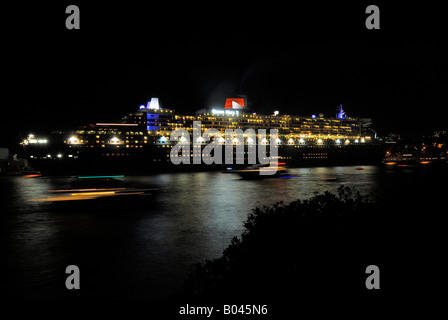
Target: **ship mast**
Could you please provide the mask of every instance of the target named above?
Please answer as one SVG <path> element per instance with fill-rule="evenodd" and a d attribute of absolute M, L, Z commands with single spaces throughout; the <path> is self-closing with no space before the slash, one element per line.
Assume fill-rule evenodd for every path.
<path fill-rule="evenodd" d="M 337 111 L 336 118 L 340 119 L 344 119 L 346 118 L 346 114 L 344 110 L 343 109 L 342 105 L 340 105 L 337 109 L 338 113 Z"/>

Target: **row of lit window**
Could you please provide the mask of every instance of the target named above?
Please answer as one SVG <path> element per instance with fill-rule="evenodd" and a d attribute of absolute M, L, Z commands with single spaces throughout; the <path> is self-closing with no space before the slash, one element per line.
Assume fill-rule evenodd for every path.
<path fill-rule="evenodd" d="M 129 153 L 106 153 L 107 154 L 102 154 L 104 157 L 104 155 L 107 156 L 129 156 Z"/>
<path fill-rule="evenodd" d="M 151 109 L 150 112 L 153 113 L 171 113 L 174 111 L 169 109 L 163 108 L 159 108 L 161 109 Z"/>
<path fill-rule="evenodd" d="M 220 128 L 218 129 L 234 128 L 237 126 L 242 129 L 251 128 L 258 128 L 262 127 L 269 128 L 279 128 L 284 130 L 303 131 L 303 129 L 311 129 L 317 132 L 321 131 L 324 132 L 331 132 L 329 131 L 338 132 L 343 132 L 352 131 L 354 128 L 343 126 L 323 126 L 325 127 L 314 125 L 316 126 L 302 125 L 299 127 L 292 127 L 287 124 L 277 124 L 275 125 L 267 123 L 245 125 L 234 121 L 230 121 L 222 124 L 221 122 L 213 123 L 201 122 L 201 128 Z M 161 128 L 168 129 L 172 127 L 183 127 L 182 123 L 165 123 L 167 124 L 159 125 Z M 184 128 L 188 130 L 192 130 L 191 126 L 185 126 Z"/>
<path fill-rule="evenodd" d="M 106 128 L 103 129 L 98 131 L 94 130 L 87 131 L 83 130 L 77 130 L 76 129 L 75 134 L 82 134 L 95 135 L 114 134 L 121 134 L 121 131 L 117 131 L 117 129 L 113 128 L 108 129 Z"/>
<path fill-rule="evenodd" d="M 231 116 L 235 116 L 241 120 L 245 120 L 243 118 L 252 118 L 246 121 L 261 121 L 284 122 L 282 123 L 291 122 L 308 122 L 312 123 L 319 122 L 331 122 L 340 123 L 341 121 L 340 119 L 322 118 L 293 118 L 288 115 L 279 116 L 279 115 L 274 116 L 270 115 L 241 114 L 231 115 L 226 115 L 216 116 L 213 112 L 212 114 L 208 113 L 204 113 L 195 117 L 191 116 L 188 117 L 184 116 L 175 116 L 176 119 L 181 118 L 185 119 L 186 118 L 190 120 L 203 120 L 206 116 L 210 119 L 214 119 L 218 118 L 223 119 L 223 122 Z M 346 119 L 345 122 L 353 120 L 351 119 Z"/>
<path fill-rule="evenodd" d="M 308 157 L 303 157 L 303 159 L 325 159 L 328 157 L 326 156 L 306 156 Z"/>
<path fill-rule="evenodd" d="M 116 129 L 112 129 L 109 131 L 90 131 L 86 132 L 82 130 L 79 130 L 74 133 L 81 135 L 86 134 L 91 135 L 95 134 L 96 136 L 96 138 L 100 138 L 100 135 L 120 135 L 123 133 L 120 131 L 116 131 Z M 141 132 L 134 132 L 130 131 L 132 132 L 127 132 L 124 134 L 129 135 L 142 135 L 145 133 Z M 75 137 L 77 137 L 76 134 Z"/>
<path fill-rule="evenodd" d="M 127 148 L 131 147 L 132 148 L 135 146 L 133 145 L 128 145 L 124 146 Z M 142 148 L 144 146 L 142 145 L 136 145 L 135 148 L 140 148 L 138 147 Z M 87 147 L 93 148 L 96 146 L 94 145 L 87 146 L 89 145 L 85 146 L 85 147 L 89 148 Z M 105 144 L 101 144 L 100 146 L 101 148 L 105 148 L 106 146 Z M 115 145 L 112 147 L 120 148 L 120 145 Z M 69 148 L 72 148 L 72 145 L 69 145 Z M 111 146 L 109 145 L 108 145 L 109 147 Z M 146 144 L 146 141 L 145 142 Z"/>
<path fill-rule="evenodd" d="M 287 140 L 287 144 L 293 145 L 297 143 L 302 144 L 313 142 L 319 144 L 323 144 L 325 140 L 316 138 L 306 139 L 300 138 L 299 140 L 295 140 L 291 138 Z M 356 139 L 352 141 L 348 140 L 348 139 L 344 141 L 339 139 L 333 140 L 337 144 L 341 144 L 343 143 L 348 144 L 353 142 L 356 143 L 364 143 L 366 139 L 362 138 L 360 140 Z M 82 144 L 90 142 L 82 139 L 78 141 L 76 137 L 69 138 L 69 144 Z M 118 138 L 114 138 L 106 142 L 112 144 L 120 144 L 129 143 L 129 140 L 121 140 L 121 142 Z M 157 140 L 157 142 L 162 144 L 171 142 L 167 138 L 163 139 L 164 135 L 160 140 Z M 249 144 L 254 144 L 253 138 L 248 137 L 246 143 Z M 234 137 L 232 143 L 243 143 L 238 138 Z M 134 140 L 133 143 L 147 143 L 145 135 L 145 141 Z M 281 144 L 285 142 L 281 139 L 277 137 L 276 143 Z M 204 139 L 200 137 L 197 142 L 200 143 L 206 143 Z M 261 144 L 267 144 L 268 142 L 266 138 L 263 138 Z M 96 140 L 97 144 L 101 143 L 105 143 L 105 140 Z M 225 139 L 221 137 L 218 142 L 224 143 Z M 186 143 L 189 141 L 181 138 L 180 141 Z M 63 143 L 67 143 L 66 139 Z M 259 140 L 261 137 L 259 135 Z M 133 137 L 130 138 L 133 139 Z"/>
<path fill-rule="evenodd" d="M 68 144 L 75 144 L 73 145 L 83 144 L 87 144 L 90 142 L 87 140 L 69 140 Z M 108 143 L 109 144 L 119 144 L 130 143 L 130 141 L 128 140 L 110 140 L 106 142 Z M 144 141 L 134 140 L 133 143 L 147 143 L 147 142 L 145 139 Z M 98 144 L 100 143 L 104 144 L 105 142 L 104 140 L 97 140 L 94 142 Z M 66 139 L 65 141 L 64 139 L 64 143 L 67 143 Z M 146 137 L 144 138 L 146 139 Z"/>
<path fill-rule="evenodd" d="M 143 132 L 134 132 L 136 133 L 132 132 L 126 132 L 126 135 L 143 135 Z"/>

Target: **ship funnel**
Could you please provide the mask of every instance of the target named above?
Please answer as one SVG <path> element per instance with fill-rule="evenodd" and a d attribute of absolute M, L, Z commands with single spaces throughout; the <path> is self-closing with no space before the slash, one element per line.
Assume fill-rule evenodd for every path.
<path fill-rule="evenodd" d="M 147 104 L 147 109 L 159 109 L 159 99 L 155 97 L 153 97 Z"/>

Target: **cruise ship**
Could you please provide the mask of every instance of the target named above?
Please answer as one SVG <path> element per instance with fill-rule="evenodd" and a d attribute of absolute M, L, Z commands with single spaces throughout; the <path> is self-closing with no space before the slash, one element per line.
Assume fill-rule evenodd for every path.
<path fill-rule="evenodd" d="M 342 165 L 357 165 L 381 163 L 385 149 L 377 139 L 370 118 L 349 117 L 341 106 L 337 107 L 334 117 L 326 117 L 322 114 L 305 116 L 281 114 L 273 109 L 272 114 L 259 114 L 247 108 L 247 101 L 245 97 L 227 98 L 222 108 L 206 108 L 196 111 L 194 115 L 181 114 L 172 109 L 160 107 L 159 98 L 151 98 L 146 105 L 141 105 L 137 111 L 125 116 L 119 121 L 90 124 L 69 130 L 54 130 L 47 136 L 38 136 L 31 134 L 21 142 L 25 155 L 32 168 L 46 174 L 124 173 L 131 174 L 165 170 L 169 171 L 182 170 L 204 170 L 228 167 L 229 164 L 216 165 L 172 164 L 170 157 L 171 148 L 179 142 L 169 137 L 175 129 L 184 129 L 193 136 L 194 121 L 200 121 L 202 132 L 208 129 L 216 129 L 224 136 L 226 129 L 243 130 L 242 138 L 232 140 L 234 149 L 243 144 L 245 151 L 241 154 L 235 152 L 234 161 L 242 167 L 248 165 L 247 158 L 248 151 L 254 144 L 248 134 L 244 133 L 247 129 L 252 129 L 256 132 L 263 128 L 268 133 L 262 137 L 257 134 L 257 143 L 264 144 L 277 148 L 279 160 L 289 166 Z M 278 134 L 274 142 L 269 134 L 271 129 L 276 129 Z M 198 143 L 205 148 L 206 143 L 203 139 Z M 192 147 L 189 155 L 194 156 Z"/>

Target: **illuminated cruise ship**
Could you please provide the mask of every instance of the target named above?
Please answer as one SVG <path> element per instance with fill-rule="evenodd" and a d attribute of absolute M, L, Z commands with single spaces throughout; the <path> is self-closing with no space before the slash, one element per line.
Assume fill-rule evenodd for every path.
<path fill-rule="evenodd" d="M 169 138 L 174 129 L 184 129 L 192 135 L 194 121 L 200 121 L 202 131 L 213 128 L 219 130 L 224 138 L 225 129 L 240 129 L 244 132 L 248 129 L 266 129 L 267 134 L 272 129 L 278 129 L 278 137 L 271 142 L 269 134 L 262 137 L 257 136 L 258 143 L 276 145 L 280 160 L 292 166 L 361 164 L 380 163 L 384 154 L 381 145 L 375 138 L 375 134 L 371 127 L 371 120 L 367 118 L 348 117 L 340 105 L 334 117 L 326 117 L 322 114 L 306 116 L 284 115 L 276 111 L 269 115 L 261 115 L 249 110 L 245 98 L 227 98 L 223 108 L 210 108 L 198 110 L 194 115 L 180 114 L 171 109 L 160 107 L 158 98 L 153 98 L 145 105 L 141 105 L 138 111 L 127 115 L 120 121 L 109 123 L 97 123 L 79 127 L 69 131 L 53 131 L 49 136 L 36 137 L 31 135 L 22 142 L 26 156 L 34 169 L 47 173 L 116 172 L 142 172 L 162 169 L 175 170 L 181 168 L 194 171 L 198 166 L 173 165 L 170 160 L 170 150 L 178 141 Z M 234 145 L 243 144 L 246 150 L 254 143 L 248 135 L 243 133 L 243 139 L 234 139 Z M 205 145 L 204 141 L 198 142 Z"/>

